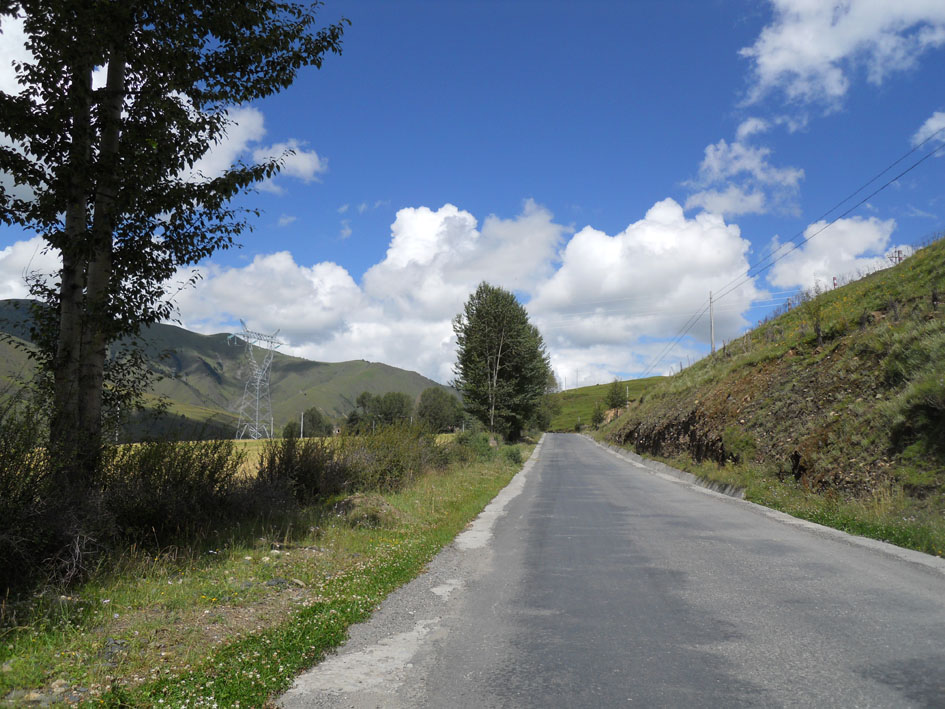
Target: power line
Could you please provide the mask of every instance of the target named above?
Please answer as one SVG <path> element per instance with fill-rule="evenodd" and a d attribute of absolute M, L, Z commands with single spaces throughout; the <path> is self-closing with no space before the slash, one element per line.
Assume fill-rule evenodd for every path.
<path fill-rule="evenodd" d="M 596 316 L 605 317 L 617 314 L 625 314 L 625 309 L 599 309 L 568 314 L 569 317 L 541 323 L 541 331 L 556 329 L 568 326 L 578 322 L 585 322 L 589 319 L 585 316 Z M 752 310 L 779 305 L 784 302 L 784 298 L 773 297 L 762 299 L 750 300 L 751 305 L 747 308 L 728 307 L 716 308 L 716 312 L 731 312 L 743 310 Z M 671 316 L 680 316 L 688 314 L 690 310 L 674 310 L 659 309 L 647 311 L 633 311 L 633 317 Z M 795 295 L 799 293 L 798 289 L 779 291 L 767 293 L 772 296 L 783 295 Z"/>
<path fill-rule="evenodd" d="M 804 234 L 803 230 L 797 233 L 788 243 L 793 243 L 792 248 L 765 264 L 781 247 L 772 251 L 758 263 L 748 269 L 744 275 L 734 279 L 725 285 L 715 300 L 719 300 L 747 283 L 759 274 L 769 269 L 776 263 L 820 234 L 905 175 L 936 154 L 945 149 L 945 143 L 930 151 L 914 163 L 816 231 L 795 244 L 795 239 Z M 689 319 L 644 371 L 644 377 L 650 374 L 688 333 L 708 310 L 710 306 L 706 305 Z M 944 126 L 933 133 L 901 157 L 885 168 L 862 186 L 821 215 L 814 223 L 821 220 L 844 204 L 894 167 L 938 135 L 945 132 Z"/>
<path fill-rule="evenodd" d="M 945 125 L 891 163 L 854 191 L 831 207 L 810 223 L 815 223 L 822 220 L 865 189 L 901 162 L 921 148 L 940 134 L 945 133 Z M 803 235 L 804 231 L 800 230 L 786 242 L 780 245 L 775 249 L 771 249 L 753 266 L 749 268 L 743 276 L 737 277 L 722 287 L 720 297 L 730 291 L 726 291 L 734 282 L 745 282 L 741 279 L 752 277 L 765 270 L 789 253 L 795 249 L 791 249 L 767 266 L 762 268 L 763 263 L 774 256 L 777 252 Z M 937 151 L 945 147 L 945 142 L 941 145 L 891 181 L 893 182 Z M 891 183 L 886 183 L 879 190 L 875 191 L 855 205 L 852 209 L 854 209 L 883 189 Z M 836 219 L 842 218 L 852 210 L 849 210 Z M 806 243 L 807 239 L 800 244 Z"/>
<path fill-rule="evenodd" d="M 720 299 L 748 281 L 752 277 L 769 269 L 775 264 L 832 226 L 838 221 L 851 213 L 874 196 L 910 172 L 932 156 L 945 149 L 944 143 L 928 153 L 901 172 L 842 213 L 808 236 L 797 242 L 791 248 L 763 267 L 757 268 L 751 276 L 746 275 L 741 282 L 736 284 L 719 295 Z M 945 131 L 945 127 L 939 131 Z"/>

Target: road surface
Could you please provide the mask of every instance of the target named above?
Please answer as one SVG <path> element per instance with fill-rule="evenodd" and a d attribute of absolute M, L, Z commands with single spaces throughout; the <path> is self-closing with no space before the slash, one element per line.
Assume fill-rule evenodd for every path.
<path fill-rule="evenodd" d="M 652 473 L 634 456 L 620 456 L 579 435 L 548 434 L 524 470 L 470 528 L 432 562 L 429 571 L 391 596 L 369 622 L 355 627 L 346 646 L 301 677 L 281 700 L 283 707 L 611 707 L 636 706 L 945 707 L 945 565 L 939 560 L 787 519 L 766 509 Z"/>

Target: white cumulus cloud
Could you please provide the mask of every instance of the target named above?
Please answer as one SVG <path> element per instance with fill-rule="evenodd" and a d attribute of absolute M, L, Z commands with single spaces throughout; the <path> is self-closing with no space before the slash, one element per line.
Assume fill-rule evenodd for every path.
<path fill-rule="evenodd" d="M 742 49 L 740 53 L 751 61 L 753 78 L 747 101 L 754 103 L 773 90 L 780 90 L 793 102 L 826 104 L 829 108 L 838 106 L 849 89 L 854 71 L 864 71 L 869 82 L 879 85 L 890 75 L 913 68 L 920 56 L 931 49 L 945 45 L 945 4 L 940 0 L 848 0 L 844 2 L 824 2 L 820 0 L 772 0 L 774 17 L 752 46 Z"/>
<path fill-rule="evenodd" d="M 873 271 L 890 265 L 884 254 L 890 249 L 890 238 L 896 227 L 895 219 L 881 220 L 875 217 L 854 217 L 839 220 L 827 229 L 824 221 L 813 222 L 804 230 L 804 238 L 811 238 L 801 247 L 787 254 L 772 267 L 768 280 L 774 286 L 812 288 L 818 282 L 822 285 L 831 285 L 835 276 L 839 279 Z M 790 246 L 781 243 L 775 238 L 771 245 L 772 250 L 786 253 Z"/>
<path fill-rule="evenodd" d="M 0 21 L 0 91 L 10 94 L 17 94 L 21 91 L 13 66 L 14 62 L 25 62 L 33 59 L 32 55 L 26 47 L 26 37 L 24 31 L 24 18 L 18 17 L 4 16 Z"/>
<path fill-rule="evenodd" d="M 529 199 L 512 219 L 490 215 L 480 222 L 472 213 L 449 203 L 438 208 L 410 207 L 397 211 L 386 255 L 356 282 L 344 268 L 333 263 L 299 264 L 286 252 L 257 256 L 251 264 L 238 268 L 204 267 L 199 285 L 177 297 L 184 325 L 205 332 L 226 331 L 243 317 L 252 329 L 270 332 L 280 328 L 288 352 L 324 362 L 364 358 L 418 371 L 443 383 L 452 379 L 456 340 L 450 322 L 482 280 L 516 292 L 547 341 L 554 368 L 573 385 L 579 369 L 581 382 L 608 381 L 617 373 L 640 373 L 663 344 L 658 340 L 669 337 L 721 287 L 746 272 L 748 244 L 735 225 L 725 223 L 720 216 L 704 212 L 687 219 L 680 204 L 670 199 L 655 204 L 644 217 L 613 237 L 589 226 L 567 239 L 570 229 L 555 222 L 550 211 Z M 741 314 L 761 294 L 751 280 L 726 298 L 716 317 L 717 340 L 732 337 L 748 324 Z M 708 323 L 703 321 L 675 351 L 672 366 L 698 352 L 708 338 Z M 669 371 L 666 362 L 656 372 Z"/>
<path fill-rule="evenodd" d="M 776 211 L 793 214 L 797 212 L 796 202 L 804 172 L 801 168 L 774 166 L 770 160 L 772 150 L 764 146 L 752 145 L 748 141 L 752 136 L 768 129 L 768 124 L 761 119 L 750 118 L 740 125 L 736 133 L 736 140 L 730 143 L 723 139 L 706 147 L 697 179 L 686 184 L 696 191 L 687 198 L 685 209 L 699 208 L 729 217 L 745 214 L 759 214 Z"/>
<path fill-rule="evenodd" d="M 61 266 L 61 260 L 57 251 L 46 250 L 45 243 L 40 236 L 36 236 L 30 239 L 18 241 L 0 250 L 0 299 L 27 298 L 29 294 L 27 289 L 26 278 L 31 274 L 42 278 L 49 282 L 54 280 Z"/>
<path fill-rule="evenodd" d="M 297 346 L 323 342 L 345 327 L 347 315 L 361 307 L 362 295 L 357 285 L 344 268 L 332 262 L 322 262 L 309 267 L 297 264 L 290 253 L 284 251 L 255 257 L 251 264 L 241 268 L 222 268 L 210 265 L 197 269 L 202 277 L 195 288 L 184 290 L 175 299 L 185 325 L 203 332 L 223 332 L 242 317 L 255 329 L 270 331 L 280 330 L 285 339 Z"/>
<path fill-rule="evenodd" d="M 242 317 L 252 328 L 270 332 L 277 329 L 288 344 L 286 351 L 318 360 L 369 359 L 419 371 L 443 382 L 451 380 L 455 349 L 451 320 L 481 280 L 526 293 L 548 274 L 566 228 L 554 223 L 550 212 L 528 200 L 519 216 L 509 219 L 487 216 L 481 227 L 470 213 L 449 204 L 435 210 L 423 207 L 401 209 L 391 229 L 391 241 L 385 258 L 368 270 L 359 285 L 345 269 L 333 263 L 299 265 L 288 252 L 257 256 L 251 264 L 240 268 L 203 267 L 201 280 L 194 289 L 183 292 L 176 299 L 184 324 L 201 332 L 225 331 Z"/>
<path fill-rule="evenodd" d="M 936 111 L 929 117 L 912 137 L 912 145 L 917 146 L 935 135 L 934 140 L 939 143 L 945 143 L 945 111 Z"/>
<path fill-rule="evenodd" d="M 754 188 L 744 188 L 740 186 L 730 184 L 723 190 L 710 189 L 701 191 L 689 196 L 684 204 L 686 209 L 700 208 L 706 211 L 724 215 L 763 214 L 768 210 L 764 193 Z"/>
<path fill-rule="evenodd" d="M 279 174 L 297 178 L 307 183 L 317 180 L 319 175 L 327 171 L 327 162 L 318 155 L 315 150 L 304 150 L 305 143 L 291 138 L 289 141 L 277 143 L 267 147 L 256 148 L 253 152 L 253 160 L 260 162 L 274 158 L 282 160 L 282 168 Z"/>
<path fill-rule="evenodd" d="M 707 302 L 708 295 L 746 273 L 749 244 L 736 225 L 726 224 L 720 216 L 704 212 L 689 220 L 680 205 L 670 198 L 655 204 L 644 217 L 613 237 L 589 226 L 575 234 L 561 254 L 561 267 L 538 288 L 528 307 L 551 346 L 553 363 L 560 371 L 597 370 L 639 372 L 653 349 L 652 340 L 674 336 L 682 325 Z M 727 309 L 716 318 L 717 338 L 731 337 L 748 324 L 741 314 L 761 293 L 750 280 L 726 298 Z M 707 320 L 690 333 L 698 340 L 706 343 L 709 334 Z"/>

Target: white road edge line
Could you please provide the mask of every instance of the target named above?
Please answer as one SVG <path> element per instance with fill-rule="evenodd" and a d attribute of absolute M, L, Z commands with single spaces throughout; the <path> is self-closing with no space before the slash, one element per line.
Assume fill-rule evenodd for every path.
<path fill-rule="evenodd" d="M 294 706 L 309 703 L 311 698 L 320 694 L 327 694 L 335 696 L 360 692 L 371 692 L 389 696 L 402 684 L 406 669 L 428 635 L 439 627 L 442 617 L 438 615 L 418 620 L 412 629 L 389 635 L 368 646 L 358 650 L 345 649 L 345 643 L 336 652 L 297 677 L 292 686 L 280 698 L 280 704 L 287 700 Z M 509 503 L 522 492 L 528 473 L 536 463 L 544 438 L 544 434 L 521 469 L 465 530 L 455 538 L 453 544 L 461 551 L 480 549 L 490 544 L 494 523 L 504 514 Z M 450 578 L 440 585 L 427 589 L 447 603 L 451 594 L 464 586 L 464 579 Z M 416 582 L 420 575 L 408 584 Z"/>
<path fill-rule="evenodd" d="M 786 513 L 746 500 L 730 496 L 682 479 L 652 469 L 647 466 L 624 455 L 620 452 L 591 438 L 585 437 L 591 442 L 623 461 L 650 474 L 709 496 L 715 497 L 728 503 L 744 505 L 756 513 L 788 525 L 800 528 L 856 546 L 864 548 L 910 563 L 919 565 L 945 576 L 945 559 L 870 538 L 854 535 L 844 531 L 792 516 Z"/>
<path fill-rule="evenodd" d="M 484 509 L 468 528 L 459 534 L 454 541 L 455 546 L 462 551 L 483 548 L 490 542 L 495 522 L 503 515 L 508 504 L 522 492 L 529 472 L 537 460 L 544 438 L 544 433 L 541 439 L 520 471 L 515 476 Z"/>

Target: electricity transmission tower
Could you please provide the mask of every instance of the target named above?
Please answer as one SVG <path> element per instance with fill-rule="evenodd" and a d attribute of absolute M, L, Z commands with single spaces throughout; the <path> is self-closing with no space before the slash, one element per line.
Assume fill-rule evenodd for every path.
<path fill-rule="evenodd" d="M 270 366 L 276 349 L 282 344 L 276 337 L 278 330 L 271 335 L 249 330 L 246 325 L 245 321 L 241 320 L 243 331 L 229 335 L 229 341 L 242 340 L 246 345 L 247 362 L 249 370 L 242 398 L 239 407 L 239 418 L 236 439 L 248 438 L 252 439 L 271 438 L 273 434 L 273 421 L 269 388 Z M 257 347 L 262 353 L 262 362 L 257 361 L 256 353 Z"/>

